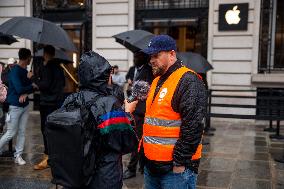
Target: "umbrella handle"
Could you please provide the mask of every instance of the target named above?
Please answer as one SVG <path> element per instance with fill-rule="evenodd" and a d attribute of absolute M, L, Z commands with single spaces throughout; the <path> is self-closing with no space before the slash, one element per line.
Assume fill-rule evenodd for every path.
<path fill-rule="evenodd" d="M 68 75 L 77 86 L 78 84 L 78 82 L 67 69 L 62 63 L 60 65 Z"/>

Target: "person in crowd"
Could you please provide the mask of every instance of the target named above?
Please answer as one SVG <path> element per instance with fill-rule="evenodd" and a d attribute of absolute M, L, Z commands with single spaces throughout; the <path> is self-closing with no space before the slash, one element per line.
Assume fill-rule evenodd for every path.
<path fill-rule="evenodd" d="M 13 58 L 9 58 L 7 62 L 5 63 L 3 63 L 3 70 L 1 74 L 1 79 L 3 84 L 8 88 L 9 88 L 9 85 L 8 76 L 13 66 L 17 64 L 17 61 Z M 6 117 L 7 114 L 9 109 L 9 105 L 7 101 L 7 100 L 2 103 L 3 116 L 0 119 L 0 123 L 3 127 L 5 125 L 5 121 Z"/>
<path fill-rule="evenodd" d="M 141 51 L 138 51 L 134 53 L 134 66 L 131 66 L 128 71 L 126 75 L 126 80 L 128 85 L 129 85 L 127 93 L 128 97 L 131 93 L 131 88 L 134 81 L 138 81 L 139 79 L 145 81 L 152 81 L 153 79 L 153 77 L 151 73 L 145 72 L 148 71 L 152 71 L 151 68 L 151 66 L 149 64 L 149 56 Z M 139 77 L 139 78 L 136 77 L 140 76 Z"/>
<path fill-rule="evenodd" d="M 3 122 L 3 117 L 6 117 L 4 116 L 3 107 L 3 103 L 5 100 L 7 95 L 7 91 L 6 87 L 2 82 L 2 80 L 0 80 L 0 133 L 4 132 L 3 131 L 3 128 L 5 124 L 5 122 Z M 4 63 L 0 62 L 0 77 L 2 73 L 2 70 Z"/>
<path fill-rule="evenodd" d="M 13 58 L 9 58 L 7 62 L 7 64 L 5 64 L 2 72 L 1 77 L 2 83 L 6 85 L 8 87 L 9 87 L 8 76 L 13 66 L 17 64 L 17 61 Z"/>
<path fill-rule="evenodd" d="M 133 74 L 131 77 L 131 71 L 129 71 L 128 75 L 128 79 L 131 84 L 136 81 L 145 81 L 149 83 L 150 86 L 152 82 L 154 77 L 152 73 L 152 69 L 150 65 L 149 64 L 149 60 L 150 60 L 148 55 L 142 52 L 136 52 L 134 55 L 134 65 L 135 69 Z M 136 172 L 138 161 L 139 163 L 139 170 L 142 174 L 143 173 L 144 167 L 144 161 L 143 157 L 139 153 L 137 148 L 135 151 L 131 153 L 131 158 L 126 170 L 124 172 L 123 179 L 128 179 L 136 176 Z M 142 136 L 142 134 L 144 121 L 146 106 L 146 100 L 142 101 L 139 101 L 133 114 L 135 120 L 136 126 L 136 131 L 139 138 L 140 140 Z"/>
<path fill-rule="evenodd" d="M 130 152 L 137 148 L 138 139 L 134 130 L 133 127 L 135 123 L 131 114 L 134 111 L 129 104 L 125 105 L 125 110 L 122 109 L 123 101 L 123 93 L 120 88 L 112 84 L 111 77 L 112 68 L 109 63 L 105 58 L 94 52 L 90 51 L 82 55 L 79 66 L 78 73 L 80 83 L 79 88 L 79 92 L 72 94 L 64 101 L 63 106 L 75 100 L 79 104 L 83 102 L 87 103 L 96 98 L 90 109 L 93 120 L 91 120 L 98 133 L 96 140 L 98 143 L 95 152 L 97 156 L 94 174 L 90 183 L 86 188 L 91 189 L 121 189 L 123 184 L 122 179 L 123 170 L 122 169 L 122 155 Z M 137 104 L 137 101 L 130 103 L 130 105 Z"/>
<path fill-rule="evenodd" d="M 207 95 L 205 87 L 202 81 L 195 72 L 183 66 L 181 62 L 176 58 L 176 43 L 174 39 L 167 35 L 158 35 L 152 38 L 147 48 L 142 51 L 151 56 L 150 62 L 155 78 L 152 83 L 146 103 L 145 121 L 143 127 L 142 143 L 140 148 L 143 152 L 145 156 L 144 180 L 146 189 L 166 189 L 171 188 L 188 189 L 192 189 L 196 188 L 196 182 L 201 154 L 202 149 L 201 138 L 202 140 L 203 127 L 200 123 L 205 115 L 206 111 Z"/>
<path fill-rule="evenodd" d="M 118 65 L 114 65 L 113 67 L 112 82 L 115 84 L 120 85 L 118 86 L 123 87 L 126 81 L 125 80 L 124 76 L 120 74 L 122 73 L 119 72 L 119 68 Z"/>
<path fill-rule="evenodd" d="M 127 83 L 126 92 L 127 96 L 130 96 L 131 94 L 131 89 L 133 82 L 135 70 L 135 66 L 131 66 L 128 71 L 125 77 L 126 77 L 126 85 Z"/>
<path fill-rule="evenodd" d="M 46 119 L 49 114 L 54 111 L 60 107 L 64 99 L 63 98 L 64 96 L 63 91 L 65 84 L 65 78 L 63 70 L 60 66 L 58 62 L 54 59 L 55 53 L 55 48 L 50 45 L 46 45 L 43 50 L 43 56 L 44 60 L 43 64 L 38 71 L 39 72 L 36 77 L 32 72 L 29 72 L 29 76 L 34 83 L 36 84 L 39 89 L 40 93 L 40 108 L 41 126 L 41 130 L 43 138 L 44 144 L 44 156 L 41 162 L 33 166 L 35 170 L 40 170 L 48 168 L 48 162 L 47 164 L 48 157 L 48 153 L 47 142 L 45 134 L 45 125 Z"/>
<path fill-rule="evenodd" d="M 9 141 L 17 134 L 17 138 L 15 147 L 15 151 L 14 155 L 15 159 L 15 163 L 22 165 L 26 164 L 26 161 L 22 159 L 22 154 L 24 149 L 25 137 L 25 132 L 29 115 L 29 103 L 28 94 L 32 93 L 34 88 L 36 87 L 27 76 L 28 75 L 27 66 L 29 65 L 32 58 L 30 50 L 25 48 L 21 48 L 18 53 L 19 57 L 19 63 L 14 66 L 11 70 L 8 77 L 9 84 L 7 100 L 9 104 L 9 110 L 6 121 L 7 121 L 7 130 L 0 140 L 0 153 L 2 152 L 5 144 Z"/>

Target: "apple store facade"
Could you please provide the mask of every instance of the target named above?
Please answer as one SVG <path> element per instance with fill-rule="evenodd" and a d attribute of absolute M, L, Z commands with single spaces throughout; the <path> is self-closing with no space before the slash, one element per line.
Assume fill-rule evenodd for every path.
<path fill-rule="evenodd" d="M 284 15 L 283 11 L 284 1 L 278 0 L 235 0 L 231 1 L 221 0 L 182 0 L 178 1 L 162 0 L 136 0 L 135 9 L 135 28 L 147 30 L 156 34 L 169 34 L 177 41 L 178 51 L 184 52 L 191 51 L 202 54 L 213 65 L 214 69 L 206 74 L 208 83 L 210 89 L 233 90 L 256 90 L 256 92 L 241 93 L 237 95 L 255 96 L 260 97 L 268 94 L 260 91 L 272 88 L 275 89 L 284 88 Z M 247 115 L 252 114 L 265 114 L 265 111 L 257 109 L 231 108 L 223 108 L 213 107 L 212 110 L 215 113 L 243 114 Z M 257 98 L 246 99 L 230 98 L 213 98 L 213 102 L 222 104 L 230 102 L 232 104 L 249 104 L 253 105 L 267 103 Z M 273 104 L 284 103 L 283 101 L 269 102 Z M 284 93 L 280 92 L 278 95 L 283 97 Z M 230 95 L 236 95 L 235 92 Z M 224 95 L 228 95 L 227 91 Z"/>
<path fill-rule="evenodd" d="M 115 41 L 112 36 L 118 33 L 134 29 L 143 29 L 158 34 L 169 34 L 175 39 L 180 52 L 192 51 L 202 54 L 213 65 L 214 69 L 206 74 L 209 88 L 213 89 L 236 90 L 245 90 L 267 88 L 284 88 L 284 15 L 283 11 L 284 1 L 280 0 L 163 0 L 61 0 L 57 1 L 49 0 L 41 0 L 42 4 L 50 3 L 55 6 L 80 5 L 79 10 L 70 14 L 65 8 L 58 10 L 53 9 L 49 12 L 56 12 L 55 23 L 57 18 L 66 18 L 65 28 L 74 38 L 80 52 L 91 48 L 106 57 L 111 64 L 119 66 L 121 70 L 126 72 L 133 63 L 133 54 Z M 34 2 L 29 0 L 21 1 L 0 0 L 0 24 L 13 16 L 36 16 Z M 31 47 L 32 43 L 21 39 L 19 43 L 9 46 L 0 46 L 0 61 L 6 61 L 11 57 L 17 58 L 17 49 L 21 47 Z M 255 110 L 245 110 L 241 108 L 229 109 L 216 108 L 211 111 L 242 113 L 246 114 L 255 113 Z M 253 104 L 262 103 L 255 99 L 251 99 L 245 104 Z M 246 94 L 259 96 L 267 94 L 259 92 Z M 216 102 L 223 103 L 227 99 L 212 99 Z M 231 103 L 241 103 L 239 99 L 230 99 Z M 79 11 L 80 22 L 74 17 Z M 45 10 L 36 13 L 47 15 Z M 75 18 L 70 21 L 71 16 Z"/>

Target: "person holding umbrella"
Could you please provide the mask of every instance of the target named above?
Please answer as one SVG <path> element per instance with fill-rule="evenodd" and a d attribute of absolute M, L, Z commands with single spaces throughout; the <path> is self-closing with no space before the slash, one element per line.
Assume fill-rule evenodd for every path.
<path fill-rule="evenodd" d="M 55 48 L 50 45 L 45 45 L 43 54 L 44 62 L 42 67 L 41 67 L 37 76 L 35 76 L 30 71 L 29 76 L 34 83 L 38 86 L 40 93 L 40 107 L 41 125 L 41 129 L 43 137 L 44 143 L 44 157 L 42 161 L 33 167 L 36 170 L 40 170 L 48 168 L 47 159 L 48 161 L 48 153 L 47 142 L 45 134 L 45 129 L 46 125 L 45 124 L 47 116 L 52 112 L 59 108 L 64 99 L 63 98 L 64 96 L 63 91 L 65 84 L 65 78 L 64 73 L 58 62 L 54 61 L 55 52 Z"/>
<path fill-rule="evenodd" d="M 146 81 L 150 86 L 152 82 L 154 78 L 154 77 L 152 73 L 152 69 L 150 65 L 149 64 L 149 56 L 146 54 L 140 51 L 134 53 L 134 70 L 132 67 L 129 71 L 127 75 L 128 81 L 131 84 L 137 81 Z M 142 174 L 144 171 L 144 159 L 143 157 L 137 150 L 133 152 L 132 151 L 130 161 L 123 175 L 123 179 L 128 179 L 136 176 L 137 163 L 138 164 L 139 162 L 139 170 Z M 146 106 L 146 100 L 142 100 L 144 101 L 138 101 L 135 111 L 134 110 L 133 114 L 136 124 L 136 132 L 140 140 L 142 136 L 142 134 L 144 121 Z M 131 92 L 132 91 L 127 92 L 130 94 Z"/>
<path fill-rule="evenodd" d="M 195 72 L 183 66 L 176 56 L 176 43 L 174 39 L 167 35 L 156 35 L 150 42 L 147 48 L 142 51 L 151 56 L 150 62 L 155 78 L 152 83 L 146 103 L 145 121 L 143 127 L 143 135 L 140 148 L 144 152 L 145 158 L 144 180 L 146 189 L 164 189 L 168 188 L 191 189 L 195 189 L 199 163 L 200 161 L 202 148 L 201 139 L 202 139 L 203 127 L 200 123 L 205 115 L 206 111 L 207 96 L 205 87 L 202 81 Z"/>
<path fill-rule="evenodd" d="M 126 76 L 126 79 L 128 84 L 127 95 L 131 95 L 131 88 L 133 83 L 137 81 L 145 81 L 151 84 L 154 78 L 152 72 L 152 68 L 149 64 L 149 60 L 150 60 L 149 56 L 141 51 L 142 49 L 146 48 L 151 38 L 155 35 L 147 31 L 141 30 L 132 30 L 130 31 L 123 32 L 113 36 L 117 42 L 121 44 L 134 53 L 134 66 L 130 67 L 130 68 Z M 139 163 L 139 170 L 142 174 L 144 171 L 144 159 L 138 151 L 133 151 L 131 155 L 130 161 L 123 175 L 123 179 L 128 179 L 136 176 L 136 172 L 138 161 Z M 136 131 L 140 140 L 142 136 L 143 126 L 145 114 L 146 104 L 146 100 L 142 101 L 139 101 L 135 110 L 133 113 L 136 124 Z"/>

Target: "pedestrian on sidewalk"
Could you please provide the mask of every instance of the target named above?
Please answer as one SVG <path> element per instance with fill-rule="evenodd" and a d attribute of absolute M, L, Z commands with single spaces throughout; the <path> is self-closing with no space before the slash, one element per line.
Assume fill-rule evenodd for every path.
<path fill-rule="evenodd" d="M 122 159 L 122 155 L 130 152 L 137 148 L 138 139 L 134 130 L 135 123 L 133 119 L 132 112 L 133 112 L 132 105 L 137 103 L 137 101 L 125 105 L 124 111 L 122 108 L 124 97 L 120 87 L 111 83 L 111 76 L 112 68 L 109 63 L 105 58 L 94 52 L 90 51 L 82 55 L 78 70 L 78 75 L 80 83 L 79 88 L 79 92 L 72 94 L 64 101 L 63 106 L 64 106 L 70 103 L 82 104 L 83 101 L 86 104 L 90 103 L 90 113 L 92 114 L 91 119 L 88 119 L 88 124 L 92 126 L 95 129 L 93 142 L 96 144 L 92 145 L 95 159 L 94 171 L 89 183 L 88 185 L 80 188 L 88 189 L 121 189 L 123 184 L 122 179 L 123 172 Z"/>
<path fill-rule="evenodd" d="M 137 52 L 135 53 L 134 54 L 134 63 L 135 69 L 133 74 L 132 77 L 129 77 L 130 83 L 133 83 L 137 81 L 145 81 L 149 83 L 150 86 L 152 82 L 154 78 L 154 77 L 152 73 L 152 68 L 149 64 L 150 59 L 148 55 L 142 52 Z M 123 175 L 123 179 L 127 179 L 132 178 L 136 176 L 136 171 L 138 163 L 139 165 L 139 169 L 138 167 L 139 172 L 144 173 L 144 159 L 138 151 L 138 149 L 135 150 L 135 151 L 131 153 L 131 157 L 126 170 L 125 170 Z M 146 100 L 142 100 L 144 101 L 139 101 L 133 114 L 135 120 L 136 126 L 136 132 L 140 140 L 142 136 L 144 120 L 146 108 Z M 130 71 L 128 75 L 132 75 Z"/>
<path fill-rule="evenodd" d="M 113 68 L 112 78 L 112 82 L 117 85 L 121 87 L 122 88 L 123 88 L 126 81 L 124 76 L 120 73 L 118 65 L 115 65 L 111 68 Z"/>
<path fill-rule="evenodd" d="M 63 70 L 60 66 L 58 62 L 54 59 L 55 53 L 55 48 L 50 45 L 46 45 L 43 50 L 43 56 L 44 60 L 42 68 L 40 66 L 39 74 L 36 76 L 30 71 L 29 76 L 34 83 L 38 86 L 40 93 L 40 108 L 41 128 L 44 144 L 44 156 L 41 162 L 35 165 L 34 166 L 34 170 L 42 170 L 48 168 L 48 153 L 47 142 L 45 134 L 46 123 L 46 119 L 48 115 L 60 107 L 64 97 L 63 91 L 65 84 L 65 78 Z"/>
<path fill-rule="evenodd" d="M 202 148 L 201 140 L 204 127 L 200 124 L 206 112 L 207 95 L 205 87 L 202 81 L 195 72 L 183 66 L 181 62 L 176 58 L 176 43 L 173 38 L 167 35 L 158 35 L 151 39 L 147 49 L 142 51 L 151 56 L 150 62 L 155 78 L 152 83 L 146 103 L 146 109 L 142 140 L 140 148 L 143 152 L 145 156 L 144 180 L 146 189 L 168 189 L 172 188 L 185 189 L 195 189 Z"/>
<path fill-rule="evenodd" d="M 1 78 L 2 84 L 4 84 L 8 90 L 9 87 L 8 76 L 13 66 L 17 64 L 17 61 L 13 58 L 9 58 L 6 62 L 2 64 L 2 69 Z M 0 127 L 4 128 L 6 116 L 7 114 L 9 109 L 9 105 L 6 99 L 5 101 L 1 103 L 3 114 L 1 118 L 0 119 Z"/>
<path fill-rule="evenodd" d="M 0 133 L 4 132 L 3 131 L 3 129 L 5 122 L 3 122 L 3 117 L 5 117 L 4 114 L 5 116 L 3 109 L 3 103 L 6 99 L 7 95 L 7 87 L 2 83 L 2 79 L 0 79 Z M 2 71 L 3 67 L 2 66 L 2 62 L 0 62 L 0 76 L 2 75 Z"/>
<path fill-rule="evenodd" d="M 31 80 L 26 76 L 28 75 L 27 66 L 29 65 L 32 58 L 30 50 L 25 48 L 21 48 L 18 53 L 19 57 L 19 63 L 14 66 L 9 74 L 9 84 L 8 95 L 7 100 L 9 104 L 9 111 L 6 119 L 7 123 L 7 130 L 0 140 L 0 153 L 2 152 L 5 144 L 9 141 L 17 134 L 16 146 L 15 147 L 16 151 L 14 154 L 15 159 L 15 163 L 22 165 L 26 164 L 26 161 L 22 159 L 22 154 L 24 150 L 25 138 L 25 132 L 29 115 L 29 103 L 28 94 L 32 93 L 34 88 L 36 88 L 36 86 L 32 84 Z"/>

